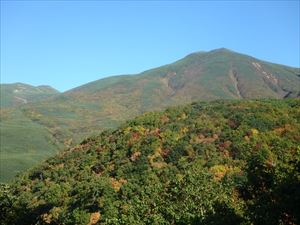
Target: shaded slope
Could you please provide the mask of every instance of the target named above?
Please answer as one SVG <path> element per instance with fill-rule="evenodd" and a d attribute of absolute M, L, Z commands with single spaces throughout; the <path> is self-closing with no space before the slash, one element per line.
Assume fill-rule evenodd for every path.
<path fill-rule="evenodd" d="M 300 154 L 298 145 L 300 125 L 299 116 L 300 100 L 272 100 L 267 101 L 220 101 L 208 103 L 195 103 L 182 107 L 169 108 L 164 112 L 148 113 L 124 124 L 118 130 L 106 131 L 95 137 L 87 139 L 79 145 L 61 153 L 21 176 L 9 187 L 2 186 L 2 198 L 6 200 L 2 203 L 3 219 L 7 224 L 158 224 L 296 224 L 300 222 L 298 205 L 300 197 L 299 188 L 300 182 L 299 177 Z"/>

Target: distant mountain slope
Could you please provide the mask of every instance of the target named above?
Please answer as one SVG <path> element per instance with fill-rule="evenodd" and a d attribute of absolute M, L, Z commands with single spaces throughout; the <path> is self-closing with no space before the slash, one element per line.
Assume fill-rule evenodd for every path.
<path fill-rule="evenodd" d="M 30 104 L 23 104 L 19 109 L 25 117 L 47 129 L 48 133 L 60 144 L 70 145 L 78 142 L 83 138 L 98 133 L 104 129 L 117 127 L 120 123 L 144 112 L 160 110 L 169 106 L 184 104 L 200 100 L 231 99 L 275 98 L 298 97 L 300 92 L 300 73 L 299 69 L 271 63 L 225 49 L 218 49 L 208 52 L 200 52 L 191 54 L 174 63 L 146 71 L 137 75 L 128 75 L 111 77 L 95 81 L 73 89 L 61 94 L 53 96 L 46 101 L 41 101 Z M 12 132 L 10 138 L 23 145 L 23 140 Z M 2 128 L 2 133 L 7 133 L 6 128 Z"/>
<path fill-rule="evenodd" d="M 185 106 L 170 108 L 163 112 L 147 113 L 124 124 L 114 131 L 106 131 L 94 137 L 88 138 L 78 145 L 60 153 L 20 176 L 10 185 L 0 185 L 1 218 L 4 224 L 16 225 L 25 224 L 91 224 L 131 224 L 136 225 L 163 224 L 167 225 L 182 224 L 205 224 L 210 225 L 222 224 L 243 225 L 274 224 L 300 224 L 299 206 L 300 194 L 300 150 L 299 146 L 300 136 L 300 99 L 288 99 L 286 100 L 224 100 L 194 103 Z"/>
<path fill-rule="evenodd" d="M 59 93 L 58 91 L 53 88 L 49 86 L 44 85 L 35 87 L 27 84 L 19 83 L 16 83 L 12 84 L 0 84 L 0 90 L 1 96 L 0 107 L 9 107 L 28 103 L 44 99 Z"/>
<path fill-rule="evenodd" d="M 20 83 L 15 83 L 13 84 L 0 84 L 0 118 L 0 146 L 1 150 L 0 155 L 0 181 L 7 181 L 18 173 L 23 171 L 35 164 L 52 155 L 58 150 L 60 143 L 55 140 L 52 133 L 49 132 L 48 128 L 35 122 L 25 115 L 19 107 L 35 102 L 45 100 L 60 93 L 52 87 L 44 85 L 35 87 L 31 85 Z"/>
<path fill-rule="evenodd" d="M 1 120 L 0 121 L 1 140 L 0 145 L 1 149 L 0 154 L 0 181 L 8 181 L 17 174 L 29 168 L 33 165 L 38 163 L 52 155 L 55 154 L 62 145 L 58 142 L 56 140 L 47 128 L 31 120 L 22 113 L 22 111 L 16 108 L 12 109 L 6 108 L 0 111 Z"/>

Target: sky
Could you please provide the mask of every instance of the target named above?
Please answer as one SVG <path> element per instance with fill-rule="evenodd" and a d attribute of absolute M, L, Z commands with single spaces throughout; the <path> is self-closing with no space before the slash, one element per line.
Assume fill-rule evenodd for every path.
<path fill-rule="evenodd" d="M 33 85 L 50 85 L 60 91 L 64 91 L 94 80 L 113 75 L 140 73 L 145 70 L 173 62 L 193 52 L 200 51 L 208 51 L 223 47 L 261 59 L 300 68 L 300 48 L 299 44 L 300 14 L 300 1 L 180 1 L 41 1 L 1 1 L 1 83 L 8 83 L 21 82 Z"/>

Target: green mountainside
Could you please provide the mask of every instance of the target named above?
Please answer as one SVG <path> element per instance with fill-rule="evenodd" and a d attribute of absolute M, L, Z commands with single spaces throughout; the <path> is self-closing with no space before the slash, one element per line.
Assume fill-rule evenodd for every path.
<path fill-rule="evenodd" d="M 40 162 L 44 159 L 55 154 L 63 145 L 56 140 L 46 127 L 34 122 L 24 115 L 22 111 L 16 108 L 14 110 L 10 109 L 2 109 L 1 111 L 0 130 L 1 136 L 0 166 L 0 181 L 8 181 L 18 173 L 23 171 Z"/>
<path fill-rule="evenodd" d="M 147 111 L 160 110 L 169 106 L 174 106 L 200 100 L 229 99 L 245 99 L 298 97 L 300 92 L 300 71 L 297 69 L 264 62 L 251 57 L 240 54 L 224 49 L 220 49 L 209 52 L 194 53 L 172 64 L 164 66 L 135 75 L 116 76 L 95 81 L 68 91 L 50 101 L 38 103 L 24 109 L 25 114 L 35 120 L 37 115 L 41 115 L 38 119 L 40 123 L 48 127 L 54 127 L 62 139 L 66 140 L 71 137 L 69 133 L 75 134 L 72 139 L 78 140 L 94 131 L 109 127 L 113 128 L 122 122 L 135 116 Z"/>
<path fill-rule="evenodd" d="M 19 172 L 21 172 L 27 169 L 46 158 L 56 153 L 61 144 L 57 142 L 47 128 L 35 122 L 25 115 L 20 108 L 21 106 L 30 104 L 34 102 L 45 100 L 59 94 L 59 92 L 51 87 L 44 85 L 35 87 L 27 84 L 19 83 L 12 84 L 0 84 L 0 91 L 1 95 L 0 102 L 0 149 L 0 181 L 8 181 Z"/>
<path fill-rule="evenodd" d="M 44 85 L 38 86 L 37 87 L 26 84 L 20 83 L 16 83 L 12 84 L 0 84 L 0 91 L 1 95 L 0 103 L 0 107 L 8 107 L 25 104 L 28 103 L 45 99 L 51 96 L 58 94 L 59 92 L 53 88 L 49 86 Z"/>
<path fill-rule="evenodd" d="M 281 100 L 223 100 L 193 103 L 189 105 L 170 108 L 163 112 L 149 112 L 125 123 L 115 130 L 107 130 L 96 136 L 84 140 L 80 144 L 59 153 L 38 166 L 22 174 L 10 185 L 2 185 L 0 193 L 0 218 L 3 224 L 90 224 L 211 224 L 300 224 L 300 146 L 300 99 Z"/>
<path fill-rule="evenodd" d="M 21 105 L 16 108 L 1 108 L 0 112 L 1 118 L 0 124 L 1 132 L 1 150 L 5 146 L 7 157 L 13 152 L 13 158 L 18 157 L 18 151 L 23 165 L 31 165 L 31 161 L 27 161 L 28 157 L 23 157 L 28 150 L 27 146 L 31 145 L 33 149 L 42 149 L 41 158 L 45 151 L 53 152 L 52 149 L 57 149 L 61 146 L 71 146 L 78 143 L 84 138 L 108 128 L 115 128 L 123 122 L 147 111 L 158 111 L 170 106 L 180 105 L 201 100 L 230 99 L 292 98 L 299 97 L 300 89 L 300 69 L 265 62 L 246 55 L 241 54 L 225 49 L 218 49 L 208 52 L 200 52 L 191 54 L 174 63 L 143 72 L 137 75 L 127 75 L 111 77 L 95 81 L 73 89 L 61 94 L 53 95 L 45 101 L 39 101 Z M 29 120 L 31 125 L 23 124 L 24 132 L 30 136 L 37 137 L 31 130 L 31 126 L 38 126 L 44 131 L 38 133 L 44 137 L 38 140 L 44 140 L 42 145 L 19 135 L 18 114 Z M 20 170 L 16 164 L 16 169 L 12 169 L 15 162 L 11 161 L 11 170 L 0 171 L 6 174 L 5 178 L 1 176 L 0 181 L 7 181 Z M 0 161 L 1 165 L 5 158 L 1 157 Z"/>

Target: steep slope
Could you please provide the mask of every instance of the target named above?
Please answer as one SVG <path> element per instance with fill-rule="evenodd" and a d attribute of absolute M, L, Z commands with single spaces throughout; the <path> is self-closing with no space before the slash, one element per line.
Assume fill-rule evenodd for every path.
<path fill-rule="evenodd" d="M 298 224 L 300 220 L 299 214 L 300 186 L 299 174 L 300 156 L 299 142 L 300 138 L 300 99 L 291 100 L 237 101 L 216 101 L 208 103 L 201 102 L 181 107 L 168 108 L 165 112 L 148 113 L 124 124 L 118 130 L 106 131 L 95 137 L 84 140 L 81 144 L 62 152 L 33 169 L 19 176 L 11 186 L 3 185 L 0 192 L 1 218 L 4 224 L 152 224 Z"/>
<path fill-rule="evenodd" d="M 225 49 L 220 49 L 207 52 L 193 53 L 174 63 L 150 70 L 137 75 L 130 75 L 118 76 L 102 79 L 76 88 L 59 95 L 54 96 L 46 101 L 40 101 L 35 103 L 22 105 L 19 109 L 25 117 L 46 128 L 56 141 L 67 146 L 78 143 L 84 138 L 97 133 L 106 128 L 116 128 L 120 123 L 144 112 L 164 109 L 169 106 L 174 106 L 200 100 L 257 98 L 274 98 L 297 97 L 300 91 L 300 84 L 299 69 L 265 62 L 254 58 Z M 23 140 L 12 133 L 10 138 L 23 145 Z M 1 133 L 7 133 L 4 128 Z"/>
<path fill-rule="evenodd" d="M 28 103 L 44 99 L 57 94 L 60 92 L 49 86 L 44 85 L 35 87 L 27 84 L 19 83 L 15 83 L 13 84 L 0 84 L 0 94 L 1 92 L 0 106 L 1 108 L 14 106 Z"/>

